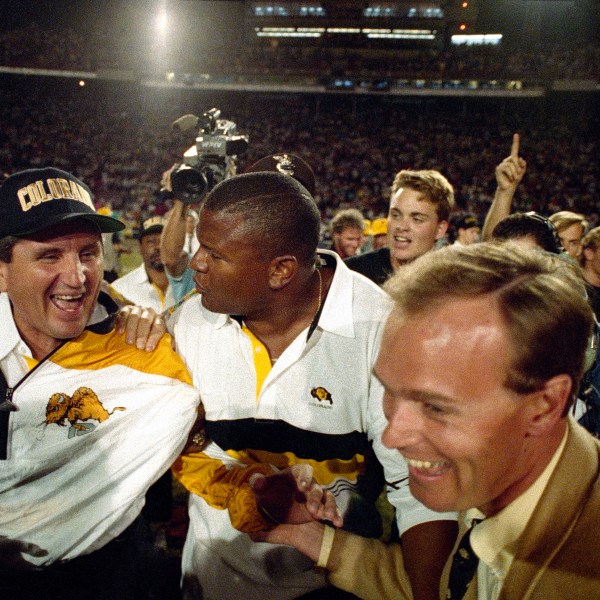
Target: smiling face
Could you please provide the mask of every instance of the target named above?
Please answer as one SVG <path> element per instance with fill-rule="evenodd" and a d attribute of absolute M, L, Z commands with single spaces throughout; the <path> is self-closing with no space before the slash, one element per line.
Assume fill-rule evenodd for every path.
<path fill-rule="evenodd" d="M 213 312 L 249 317 L 264 308 L 269 299 L 268 268 L 270 262 L 254 237 L 249 235 L 242 215 L 219 213 L 204 209 L 201 213 L 197 231 L 200 246 L 190 262 L 190 267 L 196 271 L 194 278 L 197 291 L 201 293 L 203 306 Z"/>
<path fill-rule="evenodd" d="M 103 257 L 100 233 L 95 226 L 84 221 L 74 221 L 55 228 L 50 232 L 43 231 L 20 240 L 13 246 L 11 263 L 0 262 L 0 291 L 7 292 L 12 304 L 14 319 L 21 336 L 30 348 L 35 358 L 42 358 L 57 347 L 63 340 L 76 337 L 82 333 L 92 313 L 99 291 L 103 275 Z"/>
<path fill-rule="evenodd" d="M 362 244 L 364 240 L 364 238 L 362 230 L 354 227 L 345 227 L 342 231 L 333 234 L 334 249 L 342 259 L 346 259 L 355 255 Z"/>
<path fill-rule="evenodd" d="M 445 235 L 448 225 L 447 221 L 440 221 L 435 204 L 426 200 L 420 192 L 409 188 L 400 188 L 391 198 L 388 220 L 388 244 L 390 248 L 392 265 L 395 269 L 404 264 L 412 261 L 433 248 L 436 241 Z"/>
<path fill-rule="evenodd" d="M 435 511 L 451 511 L 477 507 L 488 515 L 494 514 L 530 486 L 546 463 L 540 460 L 540 441 L 530 431 L 535 412 L 539 407 L 537 396 L 518 394 L 504 386 L 511 364 L 510 345 L 507 333 L 492 299 L 486 297 L 449 299 L 441 306 L 429 309 L 423 314 L 404 320 L 393 314 L 387 325 L 375 372 L 385 387 L 384 410 L 389 423 L 383 435 L 384 445 L 399 450 L 408 462 L 410 490 L 417 499 Z"/>

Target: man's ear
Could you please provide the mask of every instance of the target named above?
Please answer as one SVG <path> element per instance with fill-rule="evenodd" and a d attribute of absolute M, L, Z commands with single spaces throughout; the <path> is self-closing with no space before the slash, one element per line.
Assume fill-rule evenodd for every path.
<path fill-rule="evenodd" d="M 442 220 L 440 220 L 437 226 L 435 238 L 437 240 L 441 239 L 446 233 L 448 229 L 449 225 L 448 221 Z"/>
<path fill-rule="evenodd" d="M 281 289 L 287 285 L 295 276 L 298 270 L 298 262 L 295 256 L 291 255 L 285 255 L 274 258 L 269 265 L 269 284 L 272 289 Z"/>
<path fill-rule="evenodd" d="M 526 401 L 531 403 L 531 417 L 529 433 L 534 436 L 540 436 L 544 435 L 558 423 L 564 416 L 566 408 L 570 400 L 572 391 L 572 380 L 570 376 L 566 374 L 561 374 L 553 377 L 546 382 L 541 390 L 532 393 Z"/>
<path fill-rule="evenodd" d="M 6 275 L 7 263 L 0 261 L 0 292 L 6 292 L 7 290 Z"/>

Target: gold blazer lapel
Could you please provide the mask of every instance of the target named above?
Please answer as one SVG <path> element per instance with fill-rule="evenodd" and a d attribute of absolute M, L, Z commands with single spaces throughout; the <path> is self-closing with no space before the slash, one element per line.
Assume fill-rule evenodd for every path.
<path fill-rule="evenodd" d="M 598 454 L 593 441 L 581 433 L 580 426 L 569 421 L 569 435 L 564 451 L 550 480 L 519 543 L 518 549 L 500 594 L 499 600 L 523 600 L 529 597 L 535 587 L 537 581 L 543 574 L 552 559 L 560 549 L 576 524 L 578 516 L 582 509 L 582 499 L 588 496 L 589 490 L 594 482 L 598 468 Z M 577 472 L 577 477 L 572 476 Z"/>

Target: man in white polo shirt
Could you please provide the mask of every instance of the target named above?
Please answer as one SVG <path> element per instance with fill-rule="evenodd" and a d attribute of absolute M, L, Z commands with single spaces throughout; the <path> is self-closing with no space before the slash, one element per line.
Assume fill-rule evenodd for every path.
<path fill-rule="evenodd" d="M 152 308 L 159 313 L 173 306 L 175 302 L 160 255 L 160 237 L 166 222 L 163 217 L 155 216 L 144 221 L 139 234 L 139 245 L 143 263 L 127 274 L 114 281 L 111 286 L 125 298 L 136 305 Z"/>
<path fill-rule="evenodd" d="M 295 178 L 280 172 L 256 172 L 226 179 L 210 192 L 202 205 L 198 230 L 200 247 L 191 261 L 198 294 L 185 302 L 168 323 L 175 335 L 177 349 L 190 369 L 206 410 L 206 430 L 213 443 L 202 453 L 185 454 L 174 469 L 190 493 L 190 525 L 183 556 L 184 592 L 205 600 L 280 600 L 296 598 L 312 592 L 315 598 L 332 598 L 322 573 L 295 550 L 254 543 L 246 533 L 272 527 L 284 508 L 280 503 L 255 503 L 252 486 L 280 470 L 301 466 L 312 466 L 315 479 L 337 498 L 349 526 L 356 506 L 362 508 L 355 524 L 365 527 L 368 515 L 378 518 L 375 509 L 368 513 L 366 493 L 359 500 L 367 457 L 373 450 L 385 469 L 391 502 L 397 509 L 398 525 L 416 591 L 435 589 L 455 532 L 452 517 L 429 511 L 409 494 L 406 467 L 380 444 L 385 421 L 382 409 L 382 388 L 372 374 L 384 321 L 391 307 L 388 295 L 372 282 L 347 268 L 337 253 L 317 249 L 321 216 L 311 195 Z"/>

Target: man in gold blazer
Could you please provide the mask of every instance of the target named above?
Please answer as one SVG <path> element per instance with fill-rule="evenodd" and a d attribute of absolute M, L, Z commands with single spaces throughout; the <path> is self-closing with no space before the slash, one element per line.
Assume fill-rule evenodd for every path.
<path fill-rule="evenodd" d="M 461 531 L 440 583 L 439 599 L 492 600 L 587 600 L 600 597 L 600 444 L 568 415 L 582 375 L 593 324 L 593 315 L 572 272 L 539 252 L 484 242 L 464 248 L 450 247 L 423 257 L 389 281 L 388 290 L 395 299 L 395 310 L 389 318 L 375 371 L 385 387 L 384 410 L 389 423 L 382 441 L 400 452 L 409 465 L 410 488 L 414 496 L 435 511 L 461 510 Z M 413 598 L 405 573 L 401 547 L 368 540 L 312 521 L 299 525 L 281 525 L 264 535 L 262 539 L 293 544 L 328 570 L 331 583 L 364 599 Z"/>

